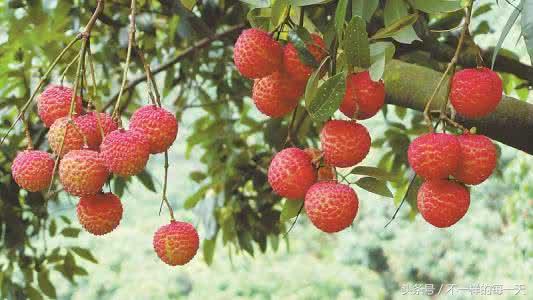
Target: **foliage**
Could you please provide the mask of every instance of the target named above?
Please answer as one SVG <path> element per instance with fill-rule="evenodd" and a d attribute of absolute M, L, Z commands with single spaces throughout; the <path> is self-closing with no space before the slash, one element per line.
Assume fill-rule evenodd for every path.
<path fill-rule="evenodd" d="M 249 99 L 251 82 L 242 78 L 232 65 L 232 47 L 239 28 L 247 23 L 270 30 L 283 29 L 279 33 L 281 40 L 304 40 L 308 32 L 322 32 L 328 48 L 329 58 L 315 64 L 321 66 L 307 86 L 304 105 L 293 115 L 292 141 L 299 146 L 317 146 L 320 123 L 334 115 L 344 89 L 344 75 L 351 71 L 369 67 L 373 79 L 382 78 L 386 63 L 393 57 L 428 65 L 426 57 L 417 55 L 422 48 L 417 40 L 437 40 L 447 46 L 457 36 L 455 31 L 430 31 L 431 27 L 451 25 L 461 16 L 462 1 L 405 1 L 401 0 L 371 1 L 276 0 L 216 1 L 140 0 L 138 5 L 137 42 L 152 66 L 164 66 L 156 74 L 166 104 L 171 105 L 179 118 L 195 117 L 187 141 L 186 155 L 199 157 L 204 168 L 189 175 L 199 185 L 184 203 L 185 208 L 193 208 L 204 223 L 210 222 L 217 225 L 204 236 L 203 249 L 207 262 L 211 263 L 217 248 L 217 236 L 224 246 L 242 250 L 253 256 L 258 249 L 264 253 L 269 245 L 276 249 L 297 212 L 271 191 L 266 178 L 266 170 L 273 153 L 284 148 L 289 130 L 290 119 L 265 119 L 252 110 Z M 66 217 L 49 217 L 48 202 L 64 201 L 60 190 L 48 201 L 42 194 L 21 192 L 10 176 L 10 164 L 19 149 L 25 147 L 24 134 L 19 125 L 5 143 L 0 146 L 0 295 L 4 297 L 41 299 L 43 294 L 54 299 L 56 292 L 48 277 L 57 272 L 72 282 L 88 273 L 76 262 L 81 258 L 93 262 L 97 260 L 85 249 L 60 245 L 51 249 L 38 245 L 59 236 L 76 238 L 80 230 Z M 0 114 L 2 118 L 0 134 L 6 133 L 20 109 L 51 62 L 87 21 L 95 7 L 95 1 L 9 1 L 0 2 Z M 385 127 L 382 136 L 374 137 L 372 150 L 381 155 L 376 167 L 347 169 L 341 173 L 355 185 L 379 195 L 394 196 L 395 204 L 401 200 L 409 182 L 406 149 L 411 138 L 425 130 L 422 115 L 399 108 L 384 107 Z M 114 104 L 122 74 L 128 40 L 129 6 L 125 1 L 106 1 L 106 7 L 93 33 L 91 41 L 97 77 L 94 103 L 107 110 Z M 138 107 L 149 102 L 145 88 L 128 89 L 123 107 L 125 119 Z M 68 82 L 74 79 L 74 68 L 66 69 L 78 51 L 76 45 L 59 63 L 46 82 L 57 82 L 64 70 Z M 32 107 L 30 132 L 37 148 L 47 149 L 45 132 Z M 122 195 L 134 181 L 113 178 L 109 186 L 113 192 Z M 151 170 L 137 177 L 148 190 L 156 189 L 153 176 L 161 174 Z M 513 75 L 503 74 L 510 89 L 523 89 L 528 82 Z M 143 65 L 137 60 L 130 71 L 142 81 Z M 530 24 L 523 20 L 524 36 L 530 50 Z M 415 217 L 414 192 L 410 192 L 406 197 L 411 206 L 410 216 Z M 215 209 L 200 205 L 204 201 L 215 198 Z M 441 69 L 437 57 L 428 61 L 433 68 Z M 302 23 L 290 30 L 289 21 Z M 482 35 L 484 30 L 473 30 L 471 35 Z M 299 46 L 300 56 L 306 56 L 305 48 Z M 317 74 L 324 71 L 328 73 L 322 80 Z M 476 18 L 484 14 L 479 7 Z M 467 47 L 478 49 L 472 41 Z"/>

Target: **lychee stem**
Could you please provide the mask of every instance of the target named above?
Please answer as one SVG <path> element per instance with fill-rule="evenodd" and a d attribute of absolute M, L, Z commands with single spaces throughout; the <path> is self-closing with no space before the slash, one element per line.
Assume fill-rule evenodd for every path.
<path fill-rule="evenodd" d="M 166 203 L 168 210 L 170 215 L 171 221 L 175 221 L 174 213 L 172 208 L 168 200 L 166 195 L 167 191 L 168 173 L 169 164 L 168 155 L 168 151 L 165 151 L 165 156 L 164 175 L 163 191 L 162 196 L 162 201 Z"/>
<path fill-rule="evenodd" d="M 61 75 L 60 80 L 60 85 L 63 86 L 64 79 L 68 71 L 73 64 L 78 61 L 78 60 L 80 56 L 80 52 L 78 52 L 76 56 L 72 59 L 72 61 L 68 63 L 68 64 L 64 69 Z"/>

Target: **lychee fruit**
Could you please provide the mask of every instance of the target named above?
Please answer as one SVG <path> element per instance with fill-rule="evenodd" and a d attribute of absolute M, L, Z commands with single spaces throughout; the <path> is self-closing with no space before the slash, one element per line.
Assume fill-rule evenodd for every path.
<path fill-rule="evenodd" d="M 292 86 L 293 90 L 289 91 L 290 88 L 287 85 L 289 79 L 278 72 L 276 72 L 271 75 L 254 81 L 252 96 L 254 103 L 259 111 L 266 115 L 274 118 L 283 116 L 295 109 L 298 104 L 298 98 L 293 98 L 298 94 L 302 93 L 294 90 L 299 89 L 299 87 L 294 87 L 298 84 L 296 83 Z"/>
<path fill-rule="evenodd" d="M 19 152 L 13 162 L 11 167 L 13 179 L 22 188 L 31 192 L 37 192 L 46 189 L 51 183 L 54 166 L 54 161 L 49 153 L 38 150 L 24 150 L 26 151 Z"/>
<path fill-rule="evenodd" d="M 141 133 L 134 130 L 129 130 L 119 129 L 112 132 L 105 137 L 100 147 L 100 151 L 101 156 L 104 160 L 106 165 L 109 169 L 109 171 L 119 176 L 126 177 L 138 174 L 144 169 L 149 158 L 150 150 L 150 141 Z"/>
<path fill-rule="evenodd" d="M 446 178 L 454 172 L 458 166 L 461 152 L 459 142 L 454 135 L 443 133 L 428 133 L 418 137 L 411 142 L 408 149 L 408 160 L 410 165 L 417 174 L 426 180 L 431 179 L 439 179 Z"/>
<path fill-rule="evenodd" d="M 288 43 L 283 50 L 283 65 L 284 69 L 292 79 L 298 81 L 302 82 L 306 82 L 314 70 L 314 67 L 307 65 L 302 61 L 296 48 L 292 43 Z M 320 63 L 327 54 L 326 50 L 326 46 L 322 38 L 318 34 L 312 33 L 311 36 L 313 42 L 307 44 L 307 49 L 310 53 L 315 59 L 317 63 Z"/>
<path fill-rule="evenodd" d="M 354 190 L 347 185 L 341 184 L 334 182 L 317 182 L 308 191 L 305 197 L 304 206 L 306 213 L 313 224 L 319 229 L 325 232 L 330 233 L 338 232 L 350 226 L 357 214 L 358 210 L 358 198 Z"/>
<path fill-rule="evenodd" d="M 80 223 L 89 233 L 96 235 L 104 235 L 114 230 L 119 224 L 121 220 L 123 212 L 123 208 L 119 197 L 111 193 L 99 193 L 97 194 L 81 197 L 77 206 L 77 216 Z"/>
<path fill-rule="evenodd" d="M 59 165 L 59 178 L 65 190 L 70 194 L 76 196 L 82 196 L 93 195 L 100 192 L 108 177 L 109 173 L 103 160 L 96 151 L 85 149 L 83 150 L 72 150 L 63 157 Z"/>
<path fill-rule="evenodd" d="M 315 183 L 317 178 L 317 173 L 315 168 L 312 163 L 312 158 L 304 151 L 298 148 L 293 147 L 291 148 L 286 148 L 275 155 L 270 164 L 268 172 L 268 180 L 274 192 L 279 195 L 291 199 L 303 199 L 309 187 Z"/>
<path fill-rule="evenodd" d="M 367 155 L 370 149 L 371 143 L 371 138 L 367 130 L 364 126 L 353 121 L 337 120 L 331 120 L 326 122 L 320 134 L 320 139 L 324 156 L 325 163 L 332 166 L 339 167 L 350 167 L 362 161 Z"/>
<path fill-rule="evenodd" d="M 457 113 L 465 117 L 474 118 L 486 116 L 495 110 L 501 100 L 503 90 L 502 81 L 496 72 L 484 67 L 480 68 L 465 69 L 458 72 L 454 75 L 451 83 L 450 100 Z"/>
<path fill-rule="evenodd" d="M 367 119 L 377 114 L 384 104 L 385 96 L 385 88 L 382 81 L 375 82 L 371 78 L 368 71 L 351 74 L 346 78 L 346 90 L 345 95 L 340 107 L 341 112 L 349 118 L 363 119 Z"/>
<path fill-rule="evenodd" d="M 282 63 L 283 49 L 281 45 L 276 41 L 266 32 L 260 29 L 252 28 L 243 31 L 238 38 L 234 47 L 234 60 L 237 70 L 245 77 L 252 79 L 262 78 L 271 74 L 281 69 Z"/>
<path fill-rule="evenodd" d="M 37 104 L 38 114 L 46 127 L 51 127 L 54 121 L 69 114 L 73 91 L 71 88 L 63 86 L 50 84 L 38 97 Z M 82 99 L 77 95 L 74 110 L 75 114 L 80 114 L 82 110 Z"/>
<path fill-rule="evenodd" d="M 104 137 L 111 132 L 117 129 L 118 127 L 117 123 L 113 120 L 112 116 L 106 113 L 101 113 L 91 112 L 84 115 L 78 117 L 74 120 L 76 124 L 84 134 L 87 140 L 87 144 L 90 149 L 94 150 L 98 150 L 100 145 L 102 141 L 102 133 Z"/>
<path fill-rule="evenodd" d="M 165 263 L 171 266 L 183 265 L 189 262 L 196 254 L 199 247 L 199 237 L 195 228 L 190 223 L 175 221 L 173 220 L 168 224 L 161 227 L 155 232 L 153 239 L 153 247 L 159 258 Z"/>
<path fill-rule="evenodd" d="M 460 145 L 460 153 L 461 153 L 457 169 L 452 174 L 456 179 L 466 184 L 475 185 L 482 183 L 491 175 L 497 164 L 497 152 L 496 148 L 490 139 L 483 135 L 471 134 L 467 133 L 457 137 Z"/>
<path fill-rule="evenodd" d="M 62 157 L 70 151 L 82 149 L 84 145 L 84 136 L 79 126 L 77 125 L 75 120 L 69 122 L 69 117 L 61 117 L 54 122 L 50 128 L 48 135 L 48 139 L 49 145 L 53 152 L 61 157 Z"/>
<path fill-rule="evenodd" d="M 444 179 L 435 179 L 426 181 L 420 186 L 417 197 L 417 207 L 424 219 L 429 223 L 439 228 L 448 227 L 458 222 L 467 212 L 470 202 L 470 193 L 466 187 L 458 183 Z"/>
<path fill-rule="evenodd" d="M 175 116 L 165 109 L 152 105 L 142 107 L 134 112 L 130 120 L 130 130 L 135 130 L 140 132 L 149 140 L 150 146 L 150 153 L 161 153 L 166 151 L 172 145 L 176 138 L 178 130 L 178 123 Z"/>

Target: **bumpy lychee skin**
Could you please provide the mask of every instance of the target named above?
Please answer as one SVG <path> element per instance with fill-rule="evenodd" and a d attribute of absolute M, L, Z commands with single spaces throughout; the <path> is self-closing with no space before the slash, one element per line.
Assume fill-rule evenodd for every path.
<path fill-rule="evenodd" d="M 70 110 L 70 104 L 72 100 L 72 96 L 73 90 L 68 87 L 57 85 L 48 85 L 45 89 L 38 97 L 37 104 L 38 110 L 38 114 L 46 127 L 50 127 L 57 119 L 67 116 Z M 82 101 L 79 95 L 76 99 L 75 108 L 75 113 L 80 114 L 82 110 Z"/>
<path fill-rule="evenodd" d="M 420 186 L 417 197 L 417 207 L 424 219 L 433 226 L 441 228 L 448 227 L 458 222 L 467 212 L 470 202 L 470 193 L 466 187 L 458 183 L 443 179 L 427 180 Z"/>
<path fill-rule="evenodd" d="M 312 163 L 311 158 L 306 152 L 300 149 L 292 147 L 293 148 L 287 148 L 276 154 L 270 164 L 268 172 L 268 180 L 275 193 L 283 197 L 290 199 L 303 199 L 309 187 L 315 183 L 317 178 L 317 173 Z"/>
<path fill-rule="evenodd" d="M 178 123 L 174 115 L 165 109 L 152 105 L 142 107 L 136 111 L 135 111 L 130 120 L 130 129 L 141 132 L 149 141 L 150 145 L 150 152 L 152 154 L 165 152 L 172 145 L 176 138 L 178 130 Z"/>
<path fill-rule="evenodd" d="M 67 117 L 63 117 L 56 120 L 52 125 L 48 133 L 48 139 L 49 145 L 53 152 L 58 155 L 62 157 L 70 151 L 82 149 L 84 145 L 84 141 L 82 132 L 75 119 L 71 123 Z M 64 139 L 63 146 L 62 143 L 63 137 Z M 66 135 L 64 134 L 66 129 Z"/>
<path fill-rule="evenodd" d="M 331 182 L 317 182 L 308 191 L 305 197 L 304 205 L 306 213 L 313 224 L 319 229 L 328 233 L 332 233 L 340 231 L 350 226 L 357 214 L 358 210 L 358 198 L 354 190 L 347 185 Z"/>
<path fill-rule="evenodd" d="M 425 179 L 439 179 L 446 178 L 456 170 L 459 162 L 461 152 L 459 143 L 457 139 L 454 135 L 442 133 L 429 133 L 420 136 L 413 140 L 409 146 L 408 151 L 408 160 L 410 165 L 418 175 Z"/>
<path fill-rule="evenodd" d="M 80 223 L 83 227 L 86 230 L 90 233 L 99 236 L 112 232 L 119 224 L 121 220 L 123 212 L 123 208 L 119 197 L 111 193 L 97 193 L 99 194 L 81 197 L 77 206 L 77 216 Z"/>
<path fill-rule="evenodd" d="M 276 72 L 271 75 L 254 81 L 252 96 L 254 103 L 259 111 L 268 116 L 274 118 L 283 116 L 295 109 L 298 103 L 296 98 L 289 98 L 289 96 L 295 96 L 288 92 L 284 81 L 284 77 L 280 72 Z"/>
<path fill-rule="evenodd" d="M 65 190 L 70 194 L 76 196 L 82 196 L 93 195 L 100 192 L 108 177 L 109 173 L 103 160 L 96 151 L 84 149 L 85 150 L 73 150 L 66 154 L 62 159 L 59 166 L 59 178 Z"/>
<path fill-rule="evenodd" d="M 155 233 L 153 239 L 153 247 L 159 258 L 165 263 L 171 266 L 183 265 L 189 262 L 196 254 L 199 247 L 199 237 L 195 228 L 190 223 L 175 221 L 171 221 L 170 223 L 159 228 Z"/>
<path fill-rule="evenodd" d="M 364 126 L 353 121 L 335 120 L 331 120 L 324 125 L 320 134 L 320 138 L 326 164 L 337 167 L 350 167 L 362 161 L 367 155 L 370 149 L 371 143 L 371 138 L 367 130 Z"/>
<path fill-rule="evenodd" d="M 288 73 L 290 77 L 297 81 L 305 82 L 310 76 L 314 69 L 313 67 L 305 64 L 300 58 L 298 52 L 296 48 L 292 43 L 288 43 L 283 50 L 283 64 L 284 70 Z M 307 45 L 307 49 L 313 56 L 318 63 L 328 54 L 325 50 L 326 46 L 322 38 L 318 35 L 313 33 L 311 36 L 314 43 Z"/>
<path fill-rule="evenodd" d="M 281 69 L 283 50 L 281 45 L 276 41 L 266 32 L 260 29 L 252 28 L 243 31 L 237 40 L 234 49 L 234 62 L 241 75 L 251 79 L 261 78 L 269 75 Z"/>
<path fill-rule="evenodd" d="M 346 80 L 346 90 L 345 95 L 340 107 L 341 112 L 349 118 L 363 119 L 367 119 L 375 115 L 381 109 L 384 104 L 385 96 L 385 88 L 383 82 L 381 81 L 376 82 L 371 79 L 368 71 L 358 73 L 349 75 Z"/>
<path fill-rule="evenodd" d="M 75 119 L 75 122 L 87 139 L 87 143 L 89 148 L 94 150 L 98 150 L 100 145 L 102 141 L 102 132 L 104 136 L 105 136 L 118 128 L 117 124 L 110 115 L 106 113 L 102 113 L 90 112 L 90 113 L 80 116 Z"/>
<path fill-rule="evenodd" d="M 502 81 L 497 73 L 487 68 L 474 68 L 472 69 L 465 69 L 458 72 L 453 76 L 450 94 L 451 103 L 455 109 L 460 115 L 471 118 L 476 118 L 486 116 L 495 110 L 501 100 L 503 90 Z"/>
<path fill-rule="evenodd" d="M 475 185 L 482 183 L 491 175 L 497 164 L 497 152 L 496 148 L 490 139 L 483 135 L 479 135 L 466 133 L 457 137 L 460 145 L 461 155 L 457 169 L 452 174 L 456 179 L 466 184 Z"/>
<path fill-rule="evenodd" d="M 41 191 L 47 188 L 51 182 L 54 165 L 54 161 L 49 153 L 38 150 L 26 150 L 17 154 L 16 158 L 14 160 L 11 168 L 13 178 L 20 187 L 28 191 L 33 192 Z"/>
<path fill-rule="evenodd" d="M 138 174 L 144 169 L 149 158 L 150 150 L 150 144 L 147 138 L 140 132 L 133 130 L 118 129 L 106 136 L 100 147 L 100 154 L 109 170 L 111 172 L 119 176 L 126 177 Z"/>

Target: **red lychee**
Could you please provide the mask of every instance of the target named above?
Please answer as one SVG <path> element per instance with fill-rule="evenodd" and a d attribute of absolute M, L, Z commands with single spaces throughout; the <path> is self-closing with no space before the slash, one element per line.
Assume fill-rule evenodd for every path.
<path fill-rule="evenodd" d="M 306 213 L 313 224 L 319 229 L 328 233 L 332 233 L 340 231 L 351 225 L 358 212 L 358 198 L 354 190 L 347 185 L 341 184 L 334 182 L 317 182 L 308 191 L 305 197 L 304 205 Z"/>
<path fill-rule="evenodd" d="M 123 208 L 119 197 L 111 193 L 97 193 L 99 194 L 81 197 L 77 206 L 77 214 L 80 224 L 90 233 L 96 235 L 104 235 L 114 230 L 119 224 L 121 220 L 123 212 Z"/>
<path fill-rule="evenodd" d="M 75 118 L 75 122 L 87 139 L 87 143 L 89 148 L 94 150 L 98 150 L 100 145 L 102 141 L 102 132 L 104 136 L 105 136 L 118 128 L 117 124 L 110 115 L 106 113 L 101 113 L 92 112 Z"/>
<path fill-rule="evenodd" d="M 444 179 L 427 180 L 420 186 L 417 197 L 417 207 L 423 217 L 428 223 L 441 228 L 451 226 L 460 220 L 467 212 L 470 202 L 470 193 L 466 187 L 458 183 Z"/>
<path fill-rule="evenodd" d="M 46 127 L 50 127 L 54 122 L 56 120 L 69 114 L 73 91 L 71 88 L 58 85 L 48 85 L 45 89 L 38 97 L 37 105 L 38 109 L 38 114 L 42 120 Z M 80 97 L 76 97 L 75 110 L 75 114 L 80 114 L 82 110 L 82 101 Z"/>
<path fill-rule="evenodd" d="M 283 116 L 293 110 L 298 105 L 297 98 L 290 98 L 301 92 L 288 91 L 287 85 L 288 83 L 284 80 L 290 80 L 278 72 L 276 72 L 271 75 L 254 81 L 252 96 L 254 103 L 260 112 L 266 115 L 274 118 Z"/>
<path fill-rule="evenodd" d="M 336 181 L 336 172 L 335 167 L 325 164 L 320 164 L 323 154 L 319 149 L 313 148 L 307 148 L 303 150 L 312 158 L 312 162 L 317 166 L 318 166 L 317 175 L 317 181 Z"/>
<path fill-rule="evenodd" d="M 130 120 L 130 129 L 138 131 L 144 135 L 149 140 L 150 146 L 150 153 L 161 153 L 167 151 L 176 138 L 178 130 L 178 124 L 175 116 L 165 109 L 152 105 L 141 107 L 141 108 L 134 112 Z"/>
<path fill-rule="evenodd" d="M 283 65 L 284 69 L 292 79 L 298 81 L 303 82 L 307 81 L 314 69 L 312 66 L 307 65 L 302 61 L 296 48 L 292 43 L 288 43 L 283 50 Z M 314 33 L 310 35 L 314 43 L 310 43 L 307 45 L 307 49 L 315 59 L 319 64 L 327 54 L 326 50 L 326 46 L 322 38 L 317 34 Z"/>
<path fill-rule="evenodd" d="M 104 160 L 106 165 L 109 169 L 109 171 L 119 176 L 125 177 L 135 175 L 141 172 L 145 167 L 149 158 L 150 150 L 150 144 L 147 138 L 142 133 L 132 130 L 119 129 L 112 132 L 105 137 L 100 147 L 101 152 L 101 156 Z"/>
<path fill-rule="evenodd" d="M 367 130 L 364 126 L 353 121 L 335 120 L 331 120 L 326 122 L 320 134 L 320 138 L 326 164 L 337 167 L 350 167 L 362 161 L 367 155 L 370 149 L 371 143 L 371 138 Z"/>
<path fill-rule="evenodd" d="M 84 136 L 80 128 L 76 123 L 75 119 L 70 123 L 68 117 L 63 117 L 56 120 L 52 125 L 48 133 L 48 140 L 50 148 L 52 149 L 54 153 L 62 157 L 70 151 L 82 149 L 84 145 Z"/>
<path fill-rule="evenodd" d="M 385 96 L 385 88 L 383 83 L 381 80 L 376 82 L 371 79 L 368 71 L 358 73 L 349 75 L 346 80 L 346 92 L 342 103 L 341 104 L 340 109 L 343 114 L 350 118 L 363 119 L 367 119 L 375 115 L 381 109 L 384 104 Z"/>
<path fill-rule="evenodd" d="M 317 176 L 316 170 L 312 163 L 311 158 L 305 151 L 294 147 L 292 148 L 286 148 L 275 155 L 270 164 L 268 172 L 268 180 L 275 193 L 283 197 L 290 199 L 303 199 L 307 191 L 312 184 L 316 182 Z"/>
<path fill-rule="evenodd" d="M 52 179 L 52 175 L 54 167 L 54 161 L 49 153 L 38 150 L 24 150 L 26 151 L 19 152 L 14 160 L 11 168 L 13 178 L 20 187 L 31 192 L 37 192 L 46 189 L 49 185 Z"/>
<path fill-rule="evenodd" d="M 502 81 L 497 73 L 487 68 L 475 68 L 471 69 L 464 69 L 454 74 L 452 81 L 450 95 L 451 102 L 457 113 L 465 117 L 474 118 L 486 116 L 495 110 L 501 100 L 503 90 Z"/>
<path fill-rule="evenodd" d="M 437 179 L 446 178 L 456 170 L 459 163 L 460 155 L 460 146 L 458 140 L 454 135 L 442 133 L 429 133 L 420 136 L 413 140 L 409 146 L 408 151 L 408 160 L 410 165 L 418 175 L 425 179 Z"/>
<path fill-rule="evenodd" d="M 159 258 L 165 263 L 171 266 L 183 265 L 189 262 L 196 254 L 199 247 L 199 237 L 195 228 L 190 223 L 175 221 L 171 221 L 170 223 L 159 228 L 155 233 L 153 239 L 153 247 Z"/>
<path fill-rule="evenodd" d="M 282 46 L 276 41 L 266 32 L 260 29 L 252 28 L 243 31 L 237 40 L 234 49 L 234 61 L 238 71 L 244 76 L 251 79 L 261 78 L 269 75 L 281 69 L 283 52 Z"/>
<path fill-rule="evenodd" d="M 487 179 L 491 175 L 497 164 L 497 152 L 496 148 L 490 139 L 483 135 L 479 135 L 466 133 L 457 137 L 460 145 L 461 153 L 457 169 L 452 174 L 456 179 L 466 184 L 476 185 L 481 183 Z"/>
<path fill-rule="evenodd" d="M 97 151 L 83 149 L 85 150 L 73 150 L 66 154 L 62 159 L 59 166 L 59 178 L 65 190 L 70 194 L 76 196 L 82 196 L 93 195 L 100 192 L 108 177 L 109 173 L 102 158 L 100 157 Z"/>

